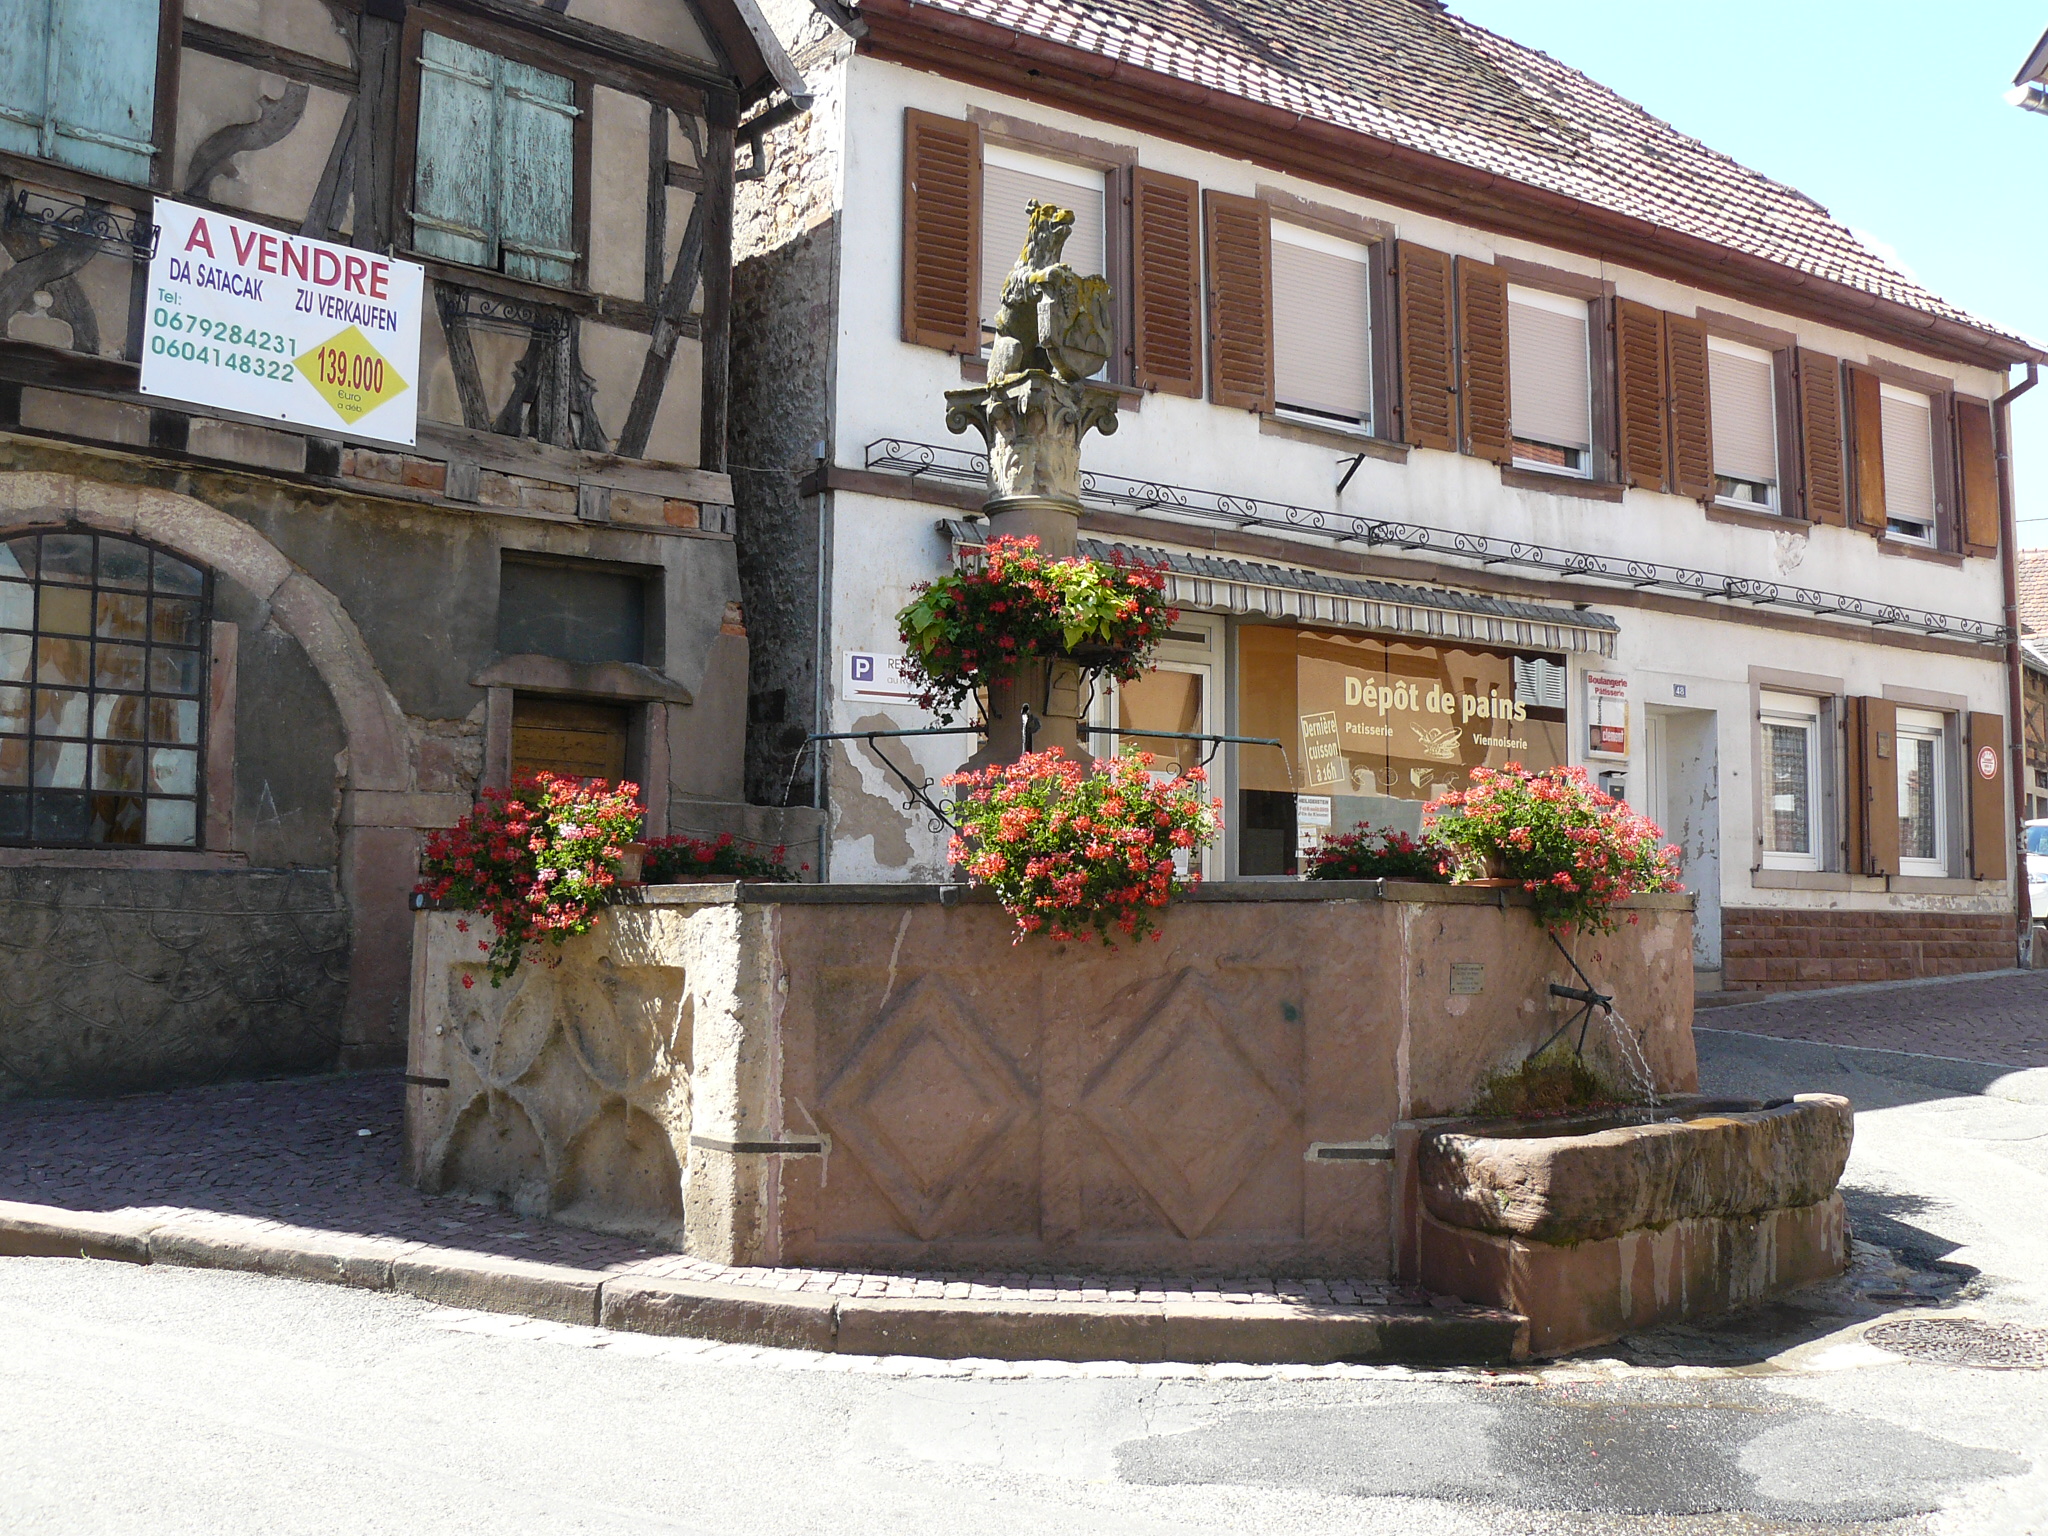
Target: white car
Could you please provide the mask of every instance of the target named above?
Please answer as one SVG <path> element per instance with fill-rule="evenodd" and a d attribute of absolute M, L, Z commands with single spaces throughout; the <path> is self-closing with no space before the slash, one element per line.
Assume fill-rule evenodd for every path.
<path fill-rule="evenodd" d="M 2030 913 L 2037 924 L 2048 917 L 2048 820 L 2029 820 L 2024 824 Z"/>

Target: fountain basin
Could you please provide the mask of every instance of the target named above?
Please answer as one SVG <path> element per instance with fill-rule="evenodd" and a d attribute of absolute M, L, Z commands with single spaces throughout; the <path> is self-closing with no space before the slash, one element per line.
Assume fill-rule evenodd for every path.
<path fill-rule="evenodd" d="M 1626 1124 L 1616 1117 L 1542 1123 L 1459 1120 L 1423 1122 L 1405 1128 L 1403 1273 L 1429 1288 L 1528 1316 L 1530 1354 L 1567 1354 L 1642 1327 L 1711 1315 L 1841 1272 L 1847 1262 L 1847 1229 L 1837 1188 L 1852 1143 L 1853 1123 L 1848 1101 L 1832 1095 L 1807 1095 L 1768 1106 L 1742 1101 L 1679 1098 Z"/>

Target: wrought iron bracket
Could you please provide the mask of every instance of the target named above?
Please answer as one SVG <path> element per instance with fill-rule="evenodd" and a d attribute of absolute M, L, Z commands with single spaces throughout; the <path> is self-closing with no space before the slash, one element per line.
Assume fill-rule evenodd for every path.
<path fill-rule="evenodd" d="M 55 245 L 88 245 L 102 253 L 140 263 L 150 261 L 155 254 L 158 230 L 146 215 L 120 213 L 101 202 L 66 199 L 44 192 L 22 188 L 5 204 L 4 215 L 7 228 L 31 230 Z"/>
<path fill-rule="evenodd" d="M 1552 931 L 1547 935 L 1584 985 L 1578 988 L 1551 982 L 1547 988 L 1550 995 L 1581 1003 L 1581 1008 L 1529 1053 L 1525 1060 L 1533 1061 L 1574 1026 L 1578 1026 L 1578 1037 L 1574 1046 L 1574 1055 L 1582 1059 L 1586 1039 L 1595 1010 L 1613 1015 L 1613 994 L 1599 991 L 1571 953 Z"/>
<path fill-rule="evenodd" d="M 987 727 L 978 724 L 964 727 L 938 727 L 901 730 L 883 730 L 830 733 L 814 733 L 806 736 L 804 745 L 807 750 L 814 743 L 847 740 L 865 741 L 885 768 L 904 786 L 910 798 L 903 802 L 903 810 L 921 805 L 931 818 L 930 830 L 937 831 L 942 827 L 958 835 L 960 829 L 928 793 L 935 782 L 928 776 L 918 782 L 885 755 L 876 744 L 879 739 L 982 734 Z"/>

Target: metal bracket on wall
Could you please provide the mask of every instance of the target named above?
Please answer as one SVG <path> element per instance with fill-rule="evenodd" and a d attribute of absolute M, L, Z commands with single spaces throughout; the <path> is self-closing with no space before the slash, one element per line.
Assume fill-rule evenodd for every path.
<path fill-rule="evenodd" d="M 1598 991 L 1570 951 L 1566 949 L 1554 932 L 1549 932 L 1548 937 L 1583 983 L 1584 987 L 1571 987 L 1556 983 L 1549 983 L 1548 994 L 1580 1003 L 1582 1007 L 1533 1050 L 1525 1060 L 1532 1061 L 1576 1024 L 1580 1027 L 1573 1055 L 1582 1058 L 1587 1034 L 1596 1009 L 1613 1015 L 1613 995 Z"/>
<path fill-rule="evenodd" d="M 22 188 L 4 206 L 6 228 L 32 231 L 55 245 L 88 245 L 105 254 L 141 263 L 154 258 L 158 231 L 152 221 L 142 215 L 122 215 L 98 200 L 76 201 Z"/>
<path fill-rule="evenodd" d="M 921 781 L 914 780 L 878 749 L 875 743 L 881 739 L 984 734 L 986 726 L 978 724 L 972 726 L 809 734 L 805 737 L 804 746 L 807 750 L 813 743 L 846 740 L 858 740 L 867 742 L 876 758 L 906 789 L 910 798 L 903 802 L 903 809 L 907 811 L 921 805 L 931 818 L 929 830 L 936 831 L 943 827 L 957 835 L 960 829 L 927 793 L 935 782 L 928 775 Z M 796 762 L 800 764 L 803 755 L 800 750 Z M 793 783 L 796 768 L 793 764 L 791 778 Z"/>

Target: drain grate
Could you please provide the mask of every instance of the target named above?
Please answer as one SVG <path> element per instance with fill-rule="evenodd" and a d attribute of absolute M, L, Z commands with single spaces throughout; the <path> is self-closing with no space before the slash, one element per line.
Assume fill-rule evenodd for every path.
<path fill-rule="evenodd" d="M 2048 1329 L 1970 1319 L 1942 1318 L 1912 1318 L 1885 1323 L 1865 1331 L 1864 1340 L 1898 1355 L 1941 1363 L 1995 1369 L 2048 1368 Z"/>

